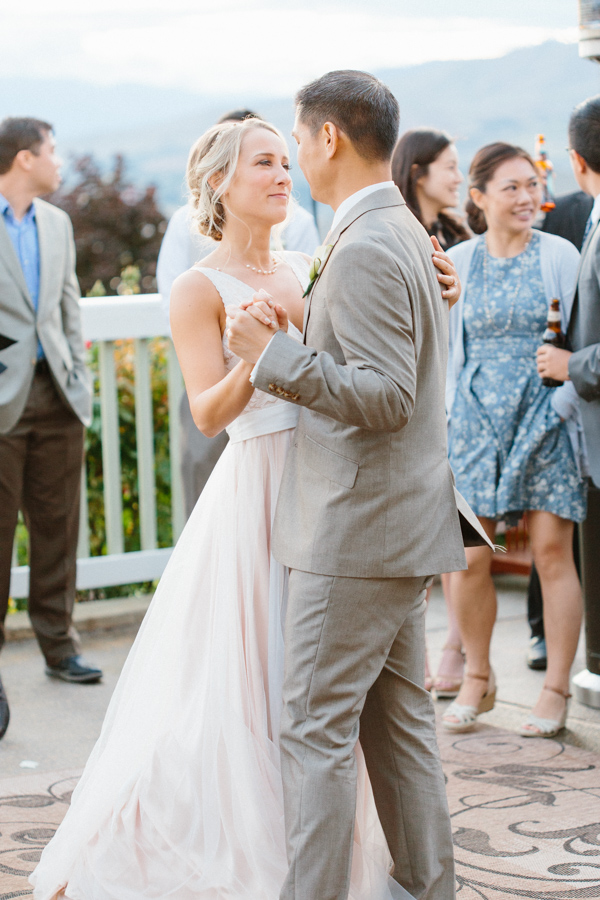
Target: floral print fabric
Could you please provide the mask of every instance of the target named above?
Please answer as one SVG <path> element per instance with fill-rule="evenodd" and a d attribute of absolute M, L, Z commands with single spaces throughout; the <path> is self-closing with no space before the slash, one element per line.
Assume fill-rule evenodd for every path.
<path fill-rule="evenodd" d="M 464 299 L 465 365 L 458 380 L 449 433 L 450 460 L 458 488 L 478 516 L 504 520 L 510 525 L 516 524 L 524 510 L 543 510 L 576 522 L 583 521 L 586 513 L 586 487 L 578 474 L 566 426 L 551 407 L 552 389 L 544 387 L 537 372 L 535 354 L 541 342 L 547 319 L 548 301 L 545 295 L 540 263 L 539 233 L 534 232 L 529 247 L 517 257 L 504 259 L 487 256 L 487 304 L 484 289 L 484 264 L 485 244 L 482 240 L 474 251 Z"/>

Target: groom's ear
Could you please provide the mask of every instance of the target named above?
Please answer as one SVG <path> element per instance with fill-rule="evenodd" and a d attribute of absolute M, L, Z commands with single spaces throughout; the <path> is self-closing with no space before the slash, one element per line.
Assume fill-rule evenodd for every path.
<path fill-rule="evenodd" d="M 322 135 L 324 140 L 326 155 L 327 153 L 328 158 L 333 158 L 338 150 L 340 138 L 340 131 L 334 123 L 328 121 L 324 123 L 322 130 Z"/>

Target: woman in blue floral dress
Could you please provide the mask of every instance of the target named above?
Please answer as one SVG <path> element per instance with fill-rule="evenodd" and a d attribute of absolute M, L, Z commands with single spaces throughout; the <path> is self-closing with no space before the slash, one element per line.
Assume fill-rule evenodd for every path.
<path fill-rule="evenodd" d="M 541 202 L 541 187 L 534 163 L 524 150 L 499 142 L 477 152 L 470 169 L 469 223 L 478 237 L 450 250 L 463 285 L 463 296 L 451 314 L 451 337 L 447 395 L 450 457 L 457 484 L 492 539 L 499 519 L 513 525 L 527 511 L 532 551 L 542 584 L 548 655 L 546 681 L 535 708 L 520 732 L 525 735 L 552 736 L 565 725 L 570 678 L 581 625 L 581 592 L 572 554 L 572 527 L 586 517 L 584 457 L 576 393 L 570 383 L 554 389 L 544 387 L 537 372 L 535 355 L 545 328 L 551 298 L 559 298 L 563 327 L 568 323 L 578 261 L 578 251 L 567 241 L 531 228 Z M 496 687 L 488 656 L 496 612 L 496 597 L 490 572 L 491 552 L 486 547 L 467 550 L 469 571 L 452 574 L 452 596 L 466 653 L 467 669 L 460 693 L 442 720 L 450 731 L 471 730 L 478 714 L 493 708 Z"/>

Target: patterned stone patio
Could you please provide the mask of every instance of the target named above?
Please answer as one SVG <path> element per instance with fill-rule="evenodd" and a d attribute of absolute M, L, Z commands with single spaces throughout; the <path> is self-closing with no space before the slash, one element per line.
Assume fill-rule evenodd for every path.
<path fill-rule="evenodd" d="M 455 844 L 459 900 L 508 900 L 512 898 L 533 898 L 537 900 L 578 900 L 582 898 L 600 898 L 600 757 L 557 740 L 525 739 L 511 732 L 483 725 L 470 735 L 440 735 L 440 746 L 446 777 Z M 32 896 L 26 879 L 65 813 L 79 773 L 65 771 L 52 774 L 22 776 L 0 781 L 0 900 Z"/>

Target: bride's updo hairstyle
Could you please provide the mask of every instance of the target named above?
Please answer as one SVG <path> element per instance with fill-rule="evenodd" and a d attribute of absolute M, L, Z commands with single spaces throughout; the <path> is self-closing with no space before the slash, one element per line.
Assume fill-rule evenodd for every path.
<path fill-rule="evenodd" d="M 192 220 L 200 233 L 216 241 L 222 241 L 225 219 L 225 209 L 221 199 L 231 183 L 237 166 L 243 140 L 248 131 L 262 128 L 271 132 L 279 137 L 285 146 L 286 142 L 280 131 L 273 125 L 257 118 L 250 118 L 240 122 L 227 122 L 213 126 L 199 138 L 190 151 L 187 167 L 187 181 L 190 194 L 189 201 L 192 213 Z"/>
<path fill-rule="evenodd" d="M 493 178 L 500 165 L 512 159 L 521 158 L 530 163 L 535 173 L 538 173 L 533 160 L 527 151 L 517 146 L 502 142 L 494 142 L 478 150 L 473 159 L 469 171 L 469 188 L 475 188 L 485 193 L 487 185 Z M 469 227 L 476 234 L 483 234 L 487 229 L 487 224 L 483 211 L 474 202 L 470 196 L 465 207 Z"/>

